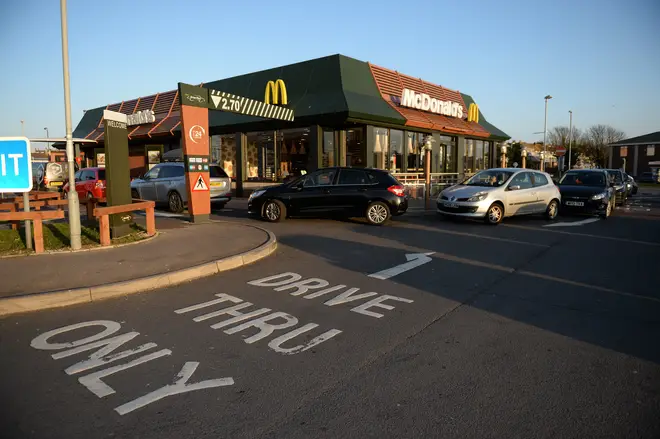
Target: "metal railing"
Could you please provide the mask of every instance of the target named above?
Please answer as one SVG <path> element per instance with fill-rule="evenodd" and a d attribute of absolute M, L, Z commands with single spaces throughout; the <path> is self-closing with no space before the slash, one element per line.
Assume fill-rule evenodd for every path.
<path fill-rule="evenodd" d="M 426 186 L 423 172 L 416 173 L 397 173 L 391 174 L 404 185 L 406 194 L 409 198 L 418 199 L 425 199 Z M 444 188 L 459 183 L 473 174 L 455 173 L 431 173 L 430 178 L 431 182 L 430 187 L 430 197 L 435 198 Z"/>

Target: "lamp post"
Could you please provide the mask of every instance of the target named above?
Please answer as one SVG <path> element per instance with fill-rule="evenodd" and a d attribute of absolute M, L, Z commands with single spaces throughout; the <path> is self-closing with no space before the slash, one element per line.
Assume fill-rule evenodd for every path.
<path fill-rule="evenodd" d="M 22 136 L 26 135 L 24 133 L 24 120 L 19 121 L 21 122 L 21 136 Z"/>
<path fill-rule="evenodd" d="M 432 143 L 434 140 L 431 135 L 427 135 L 424 139 L 425 169 L 424 168 L 425 176 L 425 209 L 428 210 L 430 206 L 430 196 L 431 184 L 430 173 L 431 159 Z"/>
<path fill-rule="evenodd" d="M 502 144 L 501 151 L 501 166 L 502 168 L 506 168 L 506 156 L 507 148 L 506 144 Z"/>
<path fill-rule="evenodd" d="M 75 173 L 74 150 L 72 139 L 71 104 L 70 101 L 70 87 L 68 45 L 67 12 L 66 0 L 60 0 L 61 18 L 62 50 L 63 78 L 64 91 L 65 111 L 66 141 L 66 151 L 68 166 L 69 183 L 68 202 L 68 217 L 70 233 L 70 245 L 73 250 L 77 250 L 81 248 L 81 231 L 79 201 L 78 195 L 75 189 Z"/>
<path fill-rule="evenodd" d="M 49 156 L 50 150 L 50 142 L 47 142 L 47 144 L 46 151 Z M 49 131 L 47 127 L 44 127 L 44 129 L 46 132 L 46 138 L 49 139 Z"/>
<path fill-rule="evenodd" d="M 521 153 L 522 164 L 522 168 L 526 168 L 526 162 L 527 152 L 526 148 L 522 148 Z"/>
<path fill-rule="evenodd" d="M 568 170 L 572 169 L 571 168 L 572 152 L 572 110 L 569 110 L 570 119 L 569 124 L 569 153 L 568 166 Z"/>
<path fill-rule="evenodd" d="M 547 95 L 544 97 L 545 103 L 545 110 L 544 123 L 543 150 L 544 154 L 547 150 L 546 147 L 547 125 L 548 100 L 552 99 L 552 95 Z M 545 164 L 543 160 L 542 159 L 541 166 L 541 171 L 544 171 Z"/>
<path fill-rule="evenodd" d="M 31 222 L 28 218 L 24 221 L 25 235 L 25 243 L 27 249 L 32 249 L 32 229 Z M 30 212 L 29 196 L 29 192 L 23 192 L 23 203 L 24 207 L 23 208 L 24 212 Z M 24 127 L 24 120 L 21 120 L 21 136 L 23 137 L 25 136 Z"/>

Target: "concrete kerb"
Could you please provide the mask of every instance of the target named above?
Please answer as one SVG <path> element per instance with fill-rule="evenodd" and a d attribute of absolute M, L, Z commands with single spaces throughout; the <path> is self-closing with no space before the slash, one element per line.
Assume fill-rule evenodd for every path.
<path fill-rule="evenodd" d="M 135 279 L 96 286 L 47 292 L 4 298 L 0 298 L 0 316 L 15 314 L 96 301 L 119 296 L 167 287 L 209 276 L 255 262 L 272 254 L 277 248 L 277 240 L 273 233 L 260 227 L 249 225 L 245 225 L 261 230 L 269 236 L 266 242 L 251 250 L 214 261 L 166 273 L 152 275 Z"/>

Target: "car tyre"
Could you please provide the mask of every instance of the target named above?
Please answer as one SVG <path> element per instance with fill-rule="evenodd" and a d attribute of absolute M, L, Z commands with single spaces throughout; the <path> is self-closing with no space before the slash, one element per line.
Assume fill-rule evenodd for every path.
<path fill-rule="evenodd" d="M 174 191 L 169 194 L 168 198 L 168 202 L 169 210 L 174 213 L 179 213 L 183 212 L 184 208 L 183 202 L 178 192 Z"/>
<path fill-rule="evenodd" d="M 546 217 L 547 219 L 552 221 L 556 219 L 559 213 L 559 203 L 555 199 L 551 200 L 547 207 L 546 212 Z"/>
<path fill-rule="evenodd" d="M 86 197 L 88 200 L 94 198 L 94 196 L 91 192 L 87 192 Z"/>
<path fill-rule="evenodd" d="M 271 222 L 280 222 L 286 219 L 286 206 L 282 202 L 278 200 L 273 199 L 266 202 L 263 207 L 263 217 L 266 221 Z"/>
<path fill-rule="evenodd" d="M 372 225 L 382 225 L 389 220 L 391 215 L 388 207 L 384 202 L 376 201 L 369 204 L 366 210 L 365 215 L 368 222 Z"/>
<path fill-rule="evenodd" d="M 140 198 L 139 193 L 136 189 L 132 189 L 131 192 L 131 197 L 134 199 L 138 199 Z"/>
<path fill-rule="evenodd" d="M 490 225 L 498 225 L 502 220 L 504 216 L 504 209 L 501 204 L 496 202 L 491 205 L 487 210 L 485 218 L 485 222 Z"/>

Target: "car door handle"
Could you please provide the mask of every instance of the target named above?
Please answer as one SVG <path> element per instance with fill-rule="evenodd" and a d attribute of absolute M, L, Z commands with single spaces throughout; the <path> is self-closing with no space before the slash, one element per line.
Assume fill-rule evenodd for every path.
<path fill-rule="evenodd" d="M 367 188 L 358 188 L 358 192 L 366 192 L 367 190 Z"/>
<path fill-rule="evenodd" d="M 325 194 L 329 194 L 331 192 L 330 189 L 323 189 L 323 193 Z"/>

